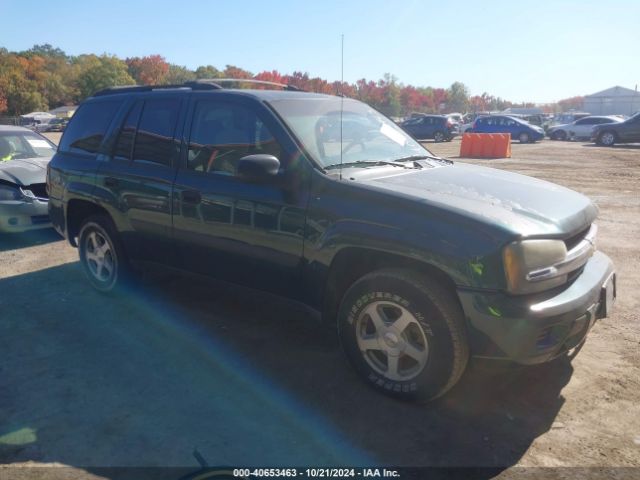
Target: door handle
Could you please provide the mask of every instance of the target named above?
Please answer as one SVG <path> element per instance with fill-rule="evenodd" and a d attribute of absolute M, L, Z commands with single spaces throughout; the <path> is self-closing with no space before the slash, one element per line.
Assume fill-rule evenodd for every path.
<path fill-rule="evenodd" d="M 186 190 L 181 192 L 181 197 L 183 202 L 186 203 L 195 204 L 199 204 L 201 201 L 201 195 L 198 191 L 192 190 Z"/>
<path fill-rule="evenodd" d="M 105 186 L 114 188 L 118 186 L 118 181 L 116 178 L 110 177 L 106 177 L 104 180 L 104 184 Z"/>

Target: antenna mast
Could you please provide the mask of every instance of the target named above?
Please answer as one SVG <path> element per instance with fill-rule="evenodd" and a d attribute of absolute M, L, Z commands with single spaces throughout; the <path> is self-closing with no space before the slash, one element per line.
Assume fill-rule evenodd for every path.
<path fill-rule="evenodd" d="M 343 113 L 344 91 L 344 34 L 341 34 L 341 74 L 340 95 L 341 99 L 340 108 L 340 174 L 339 176 L 342 181 L 342 174 L 343 152 Z"/>

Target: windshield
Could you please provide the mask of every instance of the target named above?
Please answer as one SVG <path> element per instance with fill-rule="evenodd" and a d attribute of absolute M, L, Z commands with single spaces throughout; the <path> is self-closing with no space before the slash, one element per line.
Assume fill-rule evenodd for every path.
<path fill-rule="evenodd" d="M 10 131 L 12 132 L 0 132 L 0 161 L 29 158 L 42 157 L 50 157 L 54 155 L 55 151 L 55 146 L 43 137 L 31 132 Z"/>
<path fill-rule="evenodd" d="M 270 102 L 316 161 L 326 167 L 343 163 L 390 161 L 401 158 L 422 155 L 433 155 L 391 121 L 366 104 L 350 99 L 344 99 L 342 114 L 342 148 L 340 123 L 341 117 L 341 99 L 336 97 L 311 97 L 302 99 L 277 100 Z"/>

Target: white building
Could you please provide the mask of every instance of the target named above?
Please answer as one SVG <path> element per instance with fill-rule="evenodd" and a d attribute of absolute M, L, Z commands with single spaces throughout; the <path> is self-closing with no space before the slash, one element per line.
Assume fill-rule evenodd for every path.
<path fill-rule="evenodd" d="M 49 111 L 50 114 L 54 115 L 59 118 L 69 118 L 73 116 L 78 107 L 74 105 L 72 106 L 62 106 Z"/>
<path fill-rule="evenodd" d="M 640 94 L 638 91 L 618 86 L 616 86 L 584 97 L 583 110 L 594 115 L 625 115 L 629 116 L 636 112 L 640 111 Z"/>

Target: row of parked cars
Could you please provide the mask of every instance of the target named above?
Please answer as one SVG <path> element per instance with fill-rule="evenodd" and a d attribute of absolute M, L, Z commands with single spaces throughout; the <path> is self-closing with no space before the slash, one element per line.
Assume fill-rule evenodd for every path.
<path fill-rule="evenodd" d="M 631 143 L 640 142 L 640 111 L 630 118 L 626 118 L 619 116 L 590 116 L 584 117 L 567 124 L 554 126 L 547 131 L 548 136 L 553 140 L 590 140 L 600 145 L 607 146 L 612 146 L 618 143 Z"/>
<path fill-rule="evenodd" d="M 627 143 L 640 142 L 640 112 L 627 119 L 619 115 L 607 116 L 594 116 L 587 114 L 580 115 L 573 121 L 548 127 L 546 131 L 543 127 L 527 121 L 519 116 L 507 115 L 479 115 L 470 123 L 462 123 L 453 116 L 445 115 L 417 115 L 399 124 L 405 131 L 418 140 L 432 139 L 437 142 L 450 141 L 458 134 L 467 133 L 509 133 L 512 139 L 516 139 L 521 143 L 530 143 L 542 140 L 546 136 L 553 140 L 590 140 L 600 145 L 611 146 L 617 143 Z"/>
<path fill-rule="evenodd" d="M 453 117 L 444 115 L 418 115 L 399 124 L 405 131 L 418 140 L 432 139 L 437 142 L 450 141 L 458 134 L 467 133 L 510 133 L 512 138 L 517 139 L 522 143 L 528 143 L 540 140 L 545 137 L 545 132 L 540 126 L 534 125 L 517 117 L 505 115 L 493 115 L 479 116 L 470 124 L 464 124 L 457 121 Z"/>

